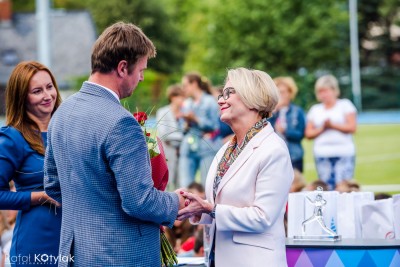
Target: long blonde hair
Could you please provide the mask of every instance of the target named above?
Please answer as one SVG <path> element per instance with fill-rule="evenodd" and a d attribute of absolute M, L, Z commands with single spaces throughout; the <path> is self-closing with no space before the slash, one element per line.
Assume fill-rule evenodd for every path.
<path fill-rule="evenodd" d="M 35 74 L 40 71 L 46 71 L 51 77 L 53 85 L 57 92 L 56 102 L 52 114 L 53 114 L 61 103 L 61 99 L 57 85 L 54 77 L 48 68 L 40 63 L 33 61 L 25 61 L 18 64 L 14 69 L 10 77 L 5 91 L 6 107 L 6 125 L 11 126 L 19 130 L 32 149 L 43 155 L 45 154 L 45 148 L 41 136 L 39 127 L 27 114 L 26 102 L 29 89 L 29 85 L 30 81 Z"/>

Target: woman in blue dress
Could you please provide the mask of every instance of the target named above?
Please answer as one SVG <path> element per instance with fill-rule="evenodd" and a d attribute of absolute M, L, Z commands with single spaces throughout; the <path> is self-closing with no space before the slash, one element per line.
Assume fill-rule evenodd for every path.
<path fill-rule="evenodd" d="M 276 133 L 284 139 L 288 146 L 290 156 L 293 168 L 303 173 L 303 166 L 304 150 L 301 143 L 305 134 L 306 121 L 303 109 L 292 102 L 295 98 L 298 91 L 297 85 L 292 77 L 276 77 L 274 81 L 280 93 L 280 98 L 272 117 L 269 120 L 274 128 Z"/>
<path fill-rule="evenodd" d="M 14 230 L 10 254 L 8 258 L 12 266 L 28 266 L 36 264 L 50 266 L 57 266 L 61 224 L 61 210 L 58 203 L 46 195 L 43 186 L 43 167 L 45 150 L 47 138 L 47 129 L 51 116 L 60 104 L 61 100 L 55 79 L 50 70 L 41 64 L 33 61 L 19 63 L 12 72 L 6 90 L 6 126 L 0 128 L 0 209 L 7 210 L 19 210 Z M 16 192 L 10 191 L 9 182 L 14 181 Z"/>

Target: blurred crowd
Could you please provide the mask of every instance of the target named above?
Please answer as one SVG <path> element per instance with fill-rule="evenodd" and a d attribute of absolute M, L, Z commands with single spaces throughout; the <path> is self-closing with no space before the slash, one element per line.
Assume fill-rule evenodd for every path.
<path fill-rule="evenodd" d="M 293 168 L 299 176 L 303 174 L 304 168 L 304 150 L 302 146 L 302 141 L 305 137 L 314 140 L 313 154 L 318 175 L 318 182 L 326 184 L 325 190 L 333 190 L 348 191 L 356 183 L 353 179 L 355 164 L 355 148 L 352 136 L 356 130 L 356 121 L 357 111 L 354 105 L 348 100 L 339 98 L 340 90 L 337 79 L 331 75 L 326 75 L 319 78 L 315 84 L 315 92 L 318 103 L 312 106 L 307 114 L 301 107 L 293 103 L 299 88 L 292 77 L 277 77 L 273 80 L 280 92 L 280 100 L 272 116 L 269 120 L 275 130 L 286 142 L 291 158 Z M 159 109 L 157 113 L 157 133 L 160 137 L 166 152 L 170 176 L 169 187 L 173 189 L 181 187 L 187 187 L 191 182 L 196 181 L 204 185 L 204 180 L 213 158 L 220 147 L 231 139 L 233 132 L 226 124 L 219 120 L 219 107 L 217 103 L 217 98 L 222 92 L 222 87 L 213 87 L 207 78 L 198 73 L 193 72 L 185 75 L 182 79 L 182 83 L 171 85 L 167 90 L 168 105 Z M 301 184 L 296 179 L 295 183 Z"/>

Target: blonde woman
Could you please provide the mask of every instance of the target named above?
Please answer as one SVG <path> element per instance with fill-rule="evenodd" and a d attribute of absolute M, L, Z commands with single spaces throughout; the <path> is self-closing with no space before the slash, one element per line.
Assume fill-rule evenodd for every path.
<path fill-rule="evenodd" d="M 344 180 L 349 180 L 353 178 L 355 163 L 355 146 L 351 135 L 356 132 L 356 117 L 357 111 L 354 105 L 348 99 L 339 99 L 340 91 L 337 79 L 331 75 L 326 75 L 321 77 L 316 81 L 315 88 L 316 99 L 321 103 L 313 105 L 307 115 L 307 122 L 305 134 L 308 139 L 314 139 L 314 145 L 313 149 L 314 157 L 319 179 L 327 183 L 331 191 L 337 186 L 336 185 Z"/>
<path fill-rule="evenodd" d="M 283 140 L 275 132 L 267 120 L 271 115 L 278 101 L 279 93 L 273 81 L 267 73 L 257 70 L 250 70 L 243 68 L 229 70 L 223 92 L 218 98 L 218 102 L 221 112 L 221 120 L 229 125 L 234 133 L 234 137 L 219 150 L 209 170 L 206 183 L 206 200 L 196 195 L 186 192 L 181 193 L 187 198 L 188 206 L 179 212 L 178 220 L 190 217 L 192 222 L 198 224 L 210 224 L 211 248 L 209 266 L 252 267 L 260 266 L 260 262 L 266 262 L 271 266 L 279 267 L 287 266 L 285 250 L 285 233 L 283 220 L 288 194 L 293 178 L 293 171 L 287 146 Z"/>

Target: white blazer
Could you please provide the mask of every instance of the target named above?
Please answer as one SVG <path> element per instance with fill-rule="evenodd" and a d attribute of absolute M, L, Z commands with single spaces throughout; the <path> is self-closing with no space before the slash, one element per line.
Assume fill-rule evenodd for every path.
<path fill-rule="evenodd" d="M 219 150 L 210 168 L 205 186 L 207 199 L 210 203 L 217 204 L 215 220 L 204 213 L 199 221 L 190 220 L 194 223 L 211 224 L 210 235 L 212 241 L 215 232 L 215 259 L 216 267 L 252 267 L 268 265 L 276 267 L 287 266 L 285 244 L 285 235 L 283 218 L 289 190 L 294 176 L 290 158 L 286 144 L 274 131 L 270 123 L 252 138 L 221 180 L 217 193 L 215 203 L 213 197 L 213 185 L 216 174 L 217 166 L 229 144 L 226 144 Z"/>

